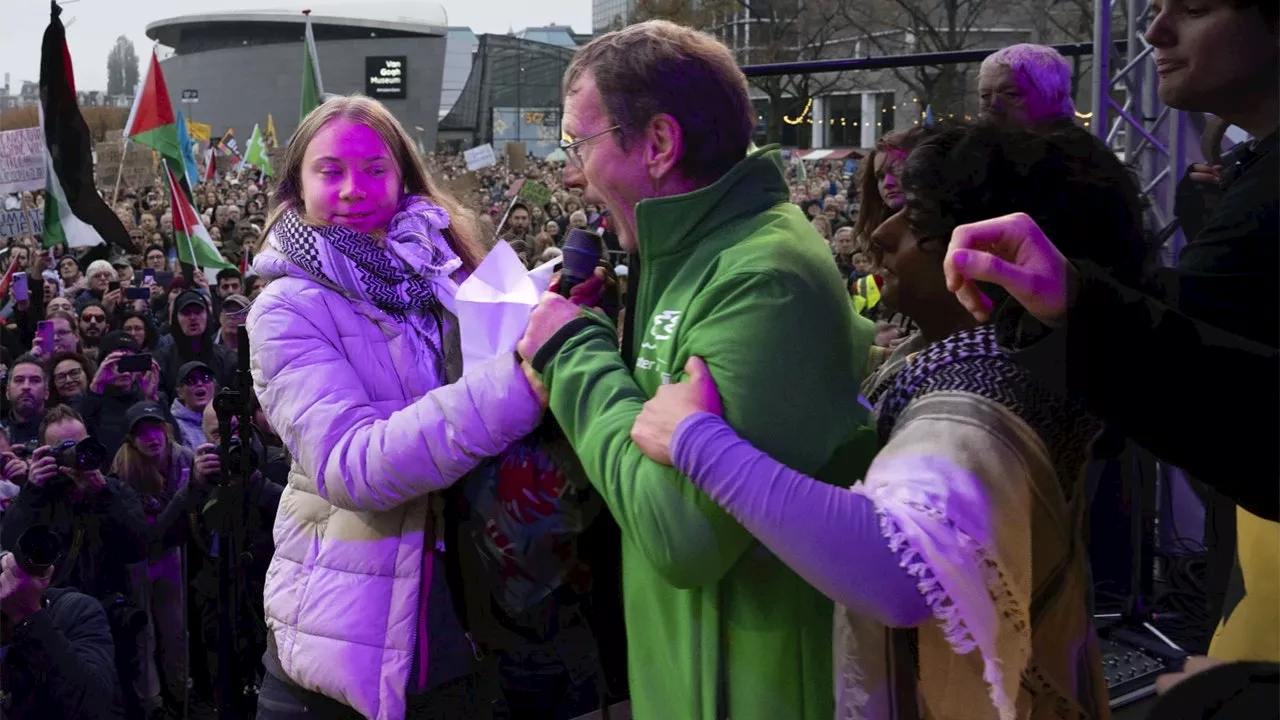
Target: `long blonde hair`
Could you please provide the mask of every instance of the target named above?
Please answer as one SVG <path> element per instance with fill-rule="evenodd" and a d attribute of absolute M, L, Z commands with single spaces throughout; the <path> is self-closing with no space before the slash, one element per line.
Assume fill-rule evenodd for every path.
<path fill-rule="evenodd" d="M 443 235 L 468 270 L 474 269 L 484 257 L 485 249 L 479 244 L 476 219 L 459 201 L 433 181 L 407 132 L 384 105 L 366 96 L 356 94 L 327 100 L 307 115 L 295 131 L 286 148 L 278 186 L 271 200 L 269 213 L 262 232 L 259 250 L 264 244 L 272 227 L 288 209 L 296 209 L 302 213 L 301 180 L 303 160 L 307 148 L 321 128 L 334 119 L 342 118 L 372 129 L 389 148 L 399 170 L 405 194 L 426 196 L 449 213 L 450 225 Z"/>
<path fill-rule="evenodd" d="M 135 430 L 130 430 L 113 461 L 111 471 L 114 475 L 140 495 L 162 495 L 166 482 L 165 474 L 170 468 L 158 466 L 156 462 L 142 453 L 136 445 Z M 168 450 L 171 455 L 175 441 L 171 426 L 167 423 L 159 423 L 165 433 Z"/>

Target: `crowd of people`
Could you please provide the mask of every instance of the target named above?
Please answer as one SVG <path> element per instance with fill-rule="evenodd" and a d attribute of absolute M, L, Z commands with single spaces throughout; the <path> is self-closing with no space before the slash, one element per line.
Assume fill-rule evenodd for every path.
<path fill-rule="evenodd" d="M 5 387 L 0 415 L 0 570 L 5 708 L 24 718 L 183 717 L 217 701 L 237 718 L 571 718 L 623 708 L 640 718 L 1107 718 L 1110 710 L 1095 631 L 1086 526 L 1094 441 L 1105 428 L 1132 438 L 1240 504 L 1238 572 L 1250 577 L 1204 657 L 1162 681 L 1163 712 L 1249 718 L 1276 704 L 1279 564 L 1274 408 L 1249 405 L 1277 387 L 1277 35 L 1275 6 L 1242 0 L 1201 17 L 1158 8 L 1146 32 L 1157 53 L 1202 68 L 1196 76 L 1161 75 L 1161 98 L 1172 107 L 1220 114 L 1255 137 L 1231 168 L 1194 166 L 1182 186 L 1205 201 L 1179 217 L 1196 234 L 1176 269 L 1160 269 L 1135 177 L 1103 143 L 1074 124 L 1069 65 L 1049 47 L 1014 45 L 986 59 L 978 82 L 985 118 L 885 134 L 848 175 L 842 163 L 785 164 L 778 149 L 750 147 L 755 125 L 744 76 L 723 44 L 671 23 L 647 22 L 599 37 L 576 55 L 565 77 L 563 163 L 528 158 L 467 172 L 462 156 L 422 155 L 384 106 L 363 96 L 330 98 L 301 122 L 273 179 L 246 172 L 192 187 L 196 209 L 230 267 L 210 273 L 178 263 L 167 199 L 152 187 L 122 189 L 112 205 L 135 247 L 42 248 L 38 236 L 10 239 L 0 330 Z M 506 242 L 529 267 L 554 260 L 572 228 L 599 234 L 603 259 L 594 276 L 567 292 L 544 295 L 517 346 L 481 365 L 463 362 L 453 295 L 496 242 Z M 1207 366 L 1230 378 L 1222 427 L 1196 425 L 1161 381 Z M 243 394 L 252 423 L 218 415 L 222 388 Z M 241 619 L 232 638 L 219 630 L 225 590 Z M 233 441 L 254 457 L 247 475 L 227 455 Z M 248 338 L 251 383 L 236 366 L 242 335 Z M 524 183 L 544 185 L 551 200 L 530 202 Z M 1219 35 L 1243 50 L 1232 57 L 1212 50 Z M 220 507 L 227 485 L 240 489 L 237 507 Z M 656 90 L 678 74 L 681 94 Z M 39 208 L 40 193 L 8 203 Z"/>

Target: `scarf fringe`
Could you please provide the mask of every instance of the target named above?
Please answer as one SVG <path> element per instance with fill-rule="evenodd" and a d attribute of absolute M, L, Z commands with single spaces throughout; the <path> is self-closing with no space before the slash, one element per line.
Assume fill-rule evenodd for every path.
<path fill-rule="evenodd" d="M 889 542 L 890 549 L 901 555 L 899 565 L 919 581 L 917 587 L 940 626 L 944 637 L 958 655 L 966 655 L 978 649 L 978 644 L 959 608 L 950 597 L 949 593 L 921 553 L 911 546 L 906 534 L 895 519 L 878 505 L 881 533 Z M 987 587 L 997 607 L 997 614 L 1000 618 L 1017 617 L 1014 628 L 1020 638 L 1024 637 L 1026 625 L 1021 619 L 1026 617 L 989 554 L 941 513 L 932 508 L 908 502 L 908 506 L 942 524 L 955 534 L 962 549 L 975 553 L 983 570 Z M 983 679 L 988 685 L 988 695 L 1002 720 L 1016 720 L 1016 704 L 1003 689 L 1002 661 L 995 657 L 983 657 Z M 1029 657 L 1030 642 L 1027 636 L 1019 650 Z"/>

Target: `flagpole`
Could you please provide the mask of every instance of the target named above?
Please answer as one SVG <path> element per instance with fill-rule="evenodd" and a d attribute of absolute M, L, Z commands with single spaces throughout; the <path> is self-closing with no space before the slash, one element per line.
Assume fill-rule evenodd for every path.
<path fill-rule="evenodd" d="M 118 193 L 122 177 L 124 163 L 131 140 L 126 138 L 122 148 L 121 158 L 118 169 L 117 177 L 111 198 L 111 206 L 113 210 L 119 201 L 118 197 Z"/>

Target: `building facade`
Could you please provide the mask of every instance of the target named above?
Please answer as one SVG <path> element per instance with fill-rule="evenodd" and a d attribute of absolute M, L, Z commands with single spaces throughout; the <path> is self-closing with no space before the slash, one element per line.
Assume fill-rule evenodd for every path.
<path fill-rule="evenodd" d="M 290 136 L 299 122 L 304 51 L 305 17 L 299 12 L 273 11 L 248 11 L 189 15 L 150 23 L 147 36 L 173 49 L 173 54 L 161 64 L 173 103 L 194 120 L 211 125 L 217 134 L 231 128 L 246 138 L 255 123 L 264 126 L 270 113 L 281 141 Z M 328 94 L 362 93 L 381 100 L 423 147 L 434 148 L 441 106 L 448 33 L 444 8 L 427 3 L 363 3 L 321 8 L 310 15 L 324 91 Z"/>

